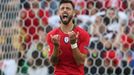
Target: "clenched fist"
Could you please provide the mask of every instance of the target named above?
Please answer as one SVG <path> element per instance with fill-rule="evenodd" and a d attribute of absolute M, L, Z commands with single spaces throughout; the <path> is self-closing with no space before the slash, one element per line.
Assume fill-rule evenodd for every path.
<path fill-rule="evenodd" d="M 77 42 L 77 37 L 78 39 L 79 32 L 76 33 L 73 31 L 69 32 L 68 33 L 69 37 L 71 45 L 72 44 L 73 44 Z"/>
<path fill-rule="evenodd" d="M 58 34 L 56 35 L 51 35 L 51 39 L 55 47 L 59 47 L 60 36 Z"/>

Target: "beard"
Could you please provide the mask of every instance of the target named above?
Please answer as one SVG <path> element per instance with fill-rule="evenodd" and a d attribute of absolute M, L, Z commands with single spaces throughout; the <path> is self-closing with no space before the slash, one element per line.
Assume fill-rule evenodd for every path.
<path fill-rule="evenodd" d="M 73 16 L 71 15 L 66 17 L 67 20 L 66 21 L 62 20 L 65 18 L 62 16 L 60 16 L 61 21 L 64 25 L 68 25 L 71 20 L 72 20 Z"/>

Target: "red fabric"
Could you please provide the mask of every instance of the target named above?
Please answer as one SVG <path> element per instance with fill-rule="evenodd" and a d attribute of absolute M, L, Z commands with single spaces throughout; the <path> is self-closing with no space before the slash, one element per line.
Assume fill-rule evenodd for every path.
<path fill-rule="evenodd" d="M 119 62 L 120 61 L 116 58 L 112 60 L 113 67 L 114 65 L 115 67 L 118 66 Z"/>
<path fill-rule="evenodd" d="M 37 34 L 33 35 L 33 40 L 39 40 L 39 36 L 40 35 Z"/>
<path fill-rule="evenodd" d="M 43 9 L 39 9 L 38 14 L 38 15 L 41 19 L 44 15 L 44 10 Z"/>
<path fill-rule="evenodd" d="M 33 35 L 37 32 L 36 31 L 35 27 L 31 26 L 30 28 L 29 26 L 29 34 Z"/>
<path fill-rule="evenodd" d="M 41 20 L 43 25 L 46 26 L 48 23 L 48 18 L 47 17 L 43 17 L 42 20 Z"/>
<path fill-rule="evenodd" d="M 38 18 L 34 18 L 33 21 L 33 25 L 37 27 L 38 25 L 39 27 L 39 19 Z"/>
<path fill-rule="evenodd" d="M 84 75 L 84 64 L 80 65 L 81 66 L 76 65 L 75 59 L 73 57 L 71 46 L 69 42 L 67 43 L 66 44 L 64 40 L 66 36 L 67 38 L 68 36 L 69 35 L 64 33 L 58 28 L 48 33 L 47 38 L 47 42 L 50 47 L 49 56 L 50 58 L 53 52 L 53 49 L 54 47 L 50 37 L 50 35 L 53 35 L 58 34 L 60 37 L 60 46 L 59 50 L 61 50 L 58 52 L 61 52 L 59 56 L 59 60 L 60 60 L 58 64 L 56 65 L 55 66 L 55 75 Z M 77 27 L 73 30 L 73 31 L 77 33 L 78 32 L 79 32 L 79 36 L 77 44 L 78 44 L 78 47 L 81 53 L 88 54 L 88 51 L 86 47 L 89 43 L 90 36 L 89 36 L 87 32 L 82 30 L 81 28 Z"/>
<path fill-rule="evenodd" d="M 45 12 L 45 16 L 48 17 L 52 16 L 52 11 L 50 10 L 46 10 Z"/>
<path fill-rule="evenodd" d="M 127 36 L 128 35 L 122 35 L 121 40 L 123 43 L 129 43 L 130 44 L 134 42 L 134 38 L 133 40 L 132 38 Z"/>
<path fill-rule="evenodd" d="M 39 25 L 46 26 L 48 23 L 48 19 L 45 15 L 45 11 L 44 13 L 43 9 L 33 9 L 35 8 L 28 10 L 21 10 L 20 15 L 22 21 L 24 21 L 24 26 L 22 27 L 25 32 L 26 34 L 27 32 L 27 34 L 24 41 L 25 42 L 29 44 L 34 40 L 39 40 L 39 35 L 37 35 L 38 33 L 37 28 L 38 30 Z"/>
<path fill-rule="evenodd" d="M 121 40 L 122 44 L 123 42 L 123 47 L 128 48 L 129 48 L 129 47 L 134 41 L 134 39 L 133 39 L 130 37 L 126 35 L 122 35 Z"/>
<path fill-rule="evenodd" d="M 114 56 L 116 56 L 115 51 L 111 50 L 109 51 L 108 52 L 108 58 L 112 59 L 116 57 Z"/>
<path fill-rule="evenodd" d="M 32 10 L 30 10 L 28 14 L 30 18 L 34 18 L 35 16 L 35 12 Z"/>
<path fill-rule="evenodd" d="M 29 35 L 27 34 L 25 39 L 24 42 L 29 43 L 30 43 L 31 39 L 32 39 L 30 35 L 29 33 Z"/>
<path fill-rule="evenodd" d="M 122 2 L 122 0 L 105 0 L 104 6 L 105 6 L 105 8 L 113 7 L 112 6 L 116 8 L 120 8 Z M 116 4 L 111 4 L 114 3 L 114 1 L 115 1 Z M 113 5 L 114 5 L 114 6 Z"/>
<path fill-rule="evenodd" d="M 85 2 L 83 1 L 82 1 L 79 3 L 77 4 L 82 8 L 86 7 L 85 6 Z"/>
<path fill-rule="evenodd" d="M 26 27 L 32 26 L 31 25 L 31 19 L 28 18 L 24 20 L 24 23 Z"/>

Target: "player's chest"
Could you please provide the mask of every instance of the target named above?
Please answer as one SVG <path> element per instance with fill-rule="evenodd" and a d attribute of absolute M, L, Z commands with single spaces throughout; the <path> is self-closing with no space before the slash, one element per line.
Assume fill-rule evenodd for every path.
<path fill-rule="evenodd" d="M 63 47 L 70 46 L 70 40 L 68 35 L 67 34 L 65 35 L 60 35 L 60 45 Z"/>

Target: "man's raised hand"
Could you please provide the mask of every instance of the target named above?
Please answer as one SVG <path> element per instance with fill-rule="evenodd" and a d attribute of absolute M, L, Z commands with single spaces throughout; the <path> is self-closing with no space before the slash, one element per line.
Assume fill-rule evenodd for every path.
<path fill-rule="evenodd" d="M 55 47 L 59 47 L 60 36 L 57 34 L 55 35 L 51 35 L 51 39 Z"/>
<path fill-rule="evenodd" d="M 73 31 L 69 32 L 68 33 L 70 41 L 71 45 L 72 44 L 76 43 L 79 35 L 79 32 L 76 33 Z"/>

